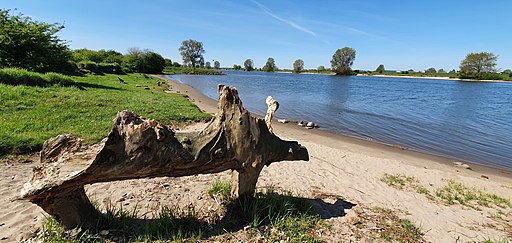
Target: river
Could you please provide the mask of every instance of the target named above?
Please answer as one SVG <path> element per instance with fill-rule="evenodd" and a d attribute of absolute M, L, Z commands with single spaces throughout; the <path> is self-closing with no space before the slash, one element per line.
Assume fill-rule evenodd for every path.
<path fill-rule="evenodd" d="M 321 129 L 335 133 L 402 147 L 421 152 L 512 171 L 512 83 L 466 82 L 450 80 L 358 76 L 341 76 L 306 74 L 224 71 L 225 75 L 215 76 L 193 75 L 172 75 L 171 77 L 183 83 L 190 85 L 210 98 L 217 99 L 217 84 L 236 86 L 245 107 L 254 113 L 265 114 L 266 110 L 265 98 L 271 94 L 281 105 L 275 117 L 291 120 L 313 121 L 319 125 Z"/>

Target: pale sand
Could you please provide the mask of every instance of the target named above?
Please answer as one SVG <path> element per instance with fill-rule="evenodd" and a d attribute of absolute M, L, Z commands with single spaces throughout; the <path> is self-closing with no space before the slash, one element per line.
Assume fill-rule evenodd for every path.
<path fill-rule="evenodd" d="M 396 210 L 402 218 L 410 219 L 425 232 L 425 238 L 432 242 L 453 242 L 482 241 L 488 239 L 512 239 L 512 208 L 480 207 L 481 211 L 458 205 L 448 205 L 428 199 L 423 195 L 413 191 L 406 191 L 392 188 L 380 180 L 385 173 L 394 175 L 401 174 L 416 177 L 421 184 L 434 194 L 435 189 L 446 185 L 448 179 L 453 179 L 466 185 L 512 199 L 512 177 L 510 173 L 472 165 L 473 170 L 455 167 L 451 161 L 443 158 L 422 154 L 361 140 L 335 135 L 317 130 L 310 130 L 291 124 L 283 124 L 273 123 L 275 135 L 288 140 L 296 140 L 309 149 L 310 161 L 282 162 L 275 163 L 264 169 L 258 183 L 258 188 L 274 187 L 287 191 L 291 191 L 302 197 L 321 200 L 313 201 L 321 215 L 332 225 L 332 232 L 325 233 L 325 240 L 330 241 L 346 242 L 354 239 L 354 221 L 363 210 L 373 207 L 381 207 Z M 205 175 L 177 178 L 163 178 L 135 180 L 96 184 L 86 188 L 89 196 L 100 205 L 111 203 L 129 210 L 137 206 L 140 215 L 151 217 L 161 206 L 178 204 L 183 208 L 193 205 L 197 210 L 207 214 L 215 211 L 219 205 L 207 195 L 207 190 L 214 179 L 229 179 L 229 171 L 214 175 Z M 28 202 L 13 199 L 18 196 L 22 185 L 30 178 L 37 157 L 29 157 L 27 163 L 20 163 L 20 158 L 0 161 L 0 242 L 17 242 L 30 236 L 40 228 L 45 216 L 40 208 Z M 212 113 L 216 111 L 216 101 L 209 99 L 189 86 L 170 81 L 171 88 L 169 92 L 179 92 L 186 95 L 204 111 Z M 372 228 L 369 224 L 362 228 Z M 485 174 L 489 179 L 481 178 Z"/>

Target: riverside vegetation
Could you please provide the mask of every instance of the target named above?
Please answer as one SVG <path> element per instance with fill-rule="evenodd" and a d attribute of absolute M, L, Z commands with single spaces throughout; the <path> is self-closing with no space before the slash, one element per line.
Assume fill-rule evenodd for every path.
<path fill-rule="evenodd" d="M 79 77 L 73 77 L 57 74 L 41 74 L 18 69 L 0 69 L 0 100 L 2 104 L 0 111 L 0 155 L 33 153 L 40 150 L 44 141 L 49 138 L 64 133 L 72 133 L 84 139 L 85 143 L 90 144 L 98 142 L 111 128 L 111 121 L 119 110 L 130 110 L 149 118 L 155 119 L 170 124 L 209 119 L 210 115 L 203 113 L 187 99 L 185 95 L 164 93 L 168 85 L 158 79 L 142 74 L 116 75 L 109 74 L 101 76 L 97 75 L 86 75 Z M 125 85 L 119 81 L 118 77 L 124 80 Z"/>

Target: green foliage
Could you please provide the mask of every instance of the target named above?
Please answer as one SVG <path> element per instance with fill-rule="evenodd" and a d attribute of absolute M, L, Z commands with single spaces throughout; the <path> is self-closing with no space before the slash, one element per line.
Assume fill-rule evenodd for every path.
<path fill-rule="evenodd" d="M 319 73 L 327 71 L 325 70 L 327 69 L 323 66 L 319 66 L 317 69 L 317 70 Z"/>
<path fill-rule="evenodd" d="M 485 52 L 479 53 L 471 53 L 466 55 L 465 59 L 462 60 L 460 66 L 460 78 L 479 79 L 496 79 L 497 76 L 495 75 L 497 72 L 496 67 L 497 63 L 497 56 L 491 53 Z"/>
<path fill-rule="evenodd" d="M 182 67 L 170 67 L 163 69 L 163 73 L 168 74 L 178 74 L 197 75 L 224 75 L 223 73 L 217 70 L 210 69 L 206 69 Z"/>
<path fill-rule="evenodd" d="M 220 62 L 218 61 L 214 61 L 214 68 L 216 69 L 220 69 Z"/>
<path fill-rule="evenodd" d="M 161 73 L 165 67 L 165 60 L 160 54 L 147 50 L 142 50 L 138 48 L 128 48 L 128 53 L 124 56 L 123 61 L 123 67 L 127 69 L 124 70 L 130 72 L 153 73 Z"/>
<path fill-rule="evenodd" d="M 242 69 L 241 65 L 234 64 L 233 67 L 234 70 L 241 70 Z"/>
<path fill-rule="evenodd" d="M 497 206 L 501 208 L 512 208 L 512 204 L 509 199 L 493 194 L 486 193 L 476 189 L 467 187 L 462 184 L 457 182 L 453 180 L 449 180 L 447 186 L 441 188 L 436 191 L 436 195 L 448 204 L 459 204 L 464 205 L 475 208 L 478 206 L 473 203 L 475 203 L 481 206 L 489 207 L 493 205 Z"/>
<path fill-rule="evenodd" d="M 425 70 L 425 73 L 430 75 L 438 73 L 437 72 L 437 70 L 435 68 L 431 67 L 432 68 L 427 68 L 429 69 Z"/>
<path fill-rule="evenodd" d="M 271 57 L 270 56 L 267 60 L 267 61 L 262 70 L 266 72 L 275 72 L 277 69 L 275 62 L 275 60 Z"/>
<path fill-rule="evenodd" d="M 325 226 L 318 215 L 313 212 L 312 206 L 307 199 L 295 197 L 290 193 L 283 195 L 278 194 L 271 189 L 263 194 L 257 194 L 250 204 L 244 203 L 239 201 L 242 212 L 242 220 L 248 223 L 253 232 L 262 232 L 264 240 L 272 242 L 287 239 L 292 242 L 320 242 L 313 234 L 314 230 Z"/>
<path fill-rule="evenodd" d="M 429 199 L 434 200 L 434 198 L 430 191 L 421 185 L 417 179 L 415 177 L 402 175 L 392 175 L 385 173 L 381 179 L 381 181 L 385 182 L 388 185 L 395 188 L 402 190 L 410 190 L 415 191 L 418 193 L 423 194 Z"/>
<path fill-rule="evenodd" d="M 51 24 L 35 21 L 30 18 L 20 14 L 16 15 L 11 15 L 10 10 L 0 9 L 0 68 L 5 67 L 16 67 L 39 72 L 66 72 L 70 70 L 70 64 L 67 62 L 71 59 L 71 54 L 68 48 L 67 43 L 59 38 L 56 34 L 65 26 L 58 24 Z"/>
<path fill-rule="evenodd" d="M 205 68 L 207 69 L 211 69 L 212 67 L 211 68 L 211 64 L 208 60 L 205 64 Z"/>
<path fill-rule="evenodd" d="M 244 67 L 245 71 L 253 71 L 254 69 L 254 63 L 252 59 L 246 59 L 244 62 Z"/>
<path fill-rule="evenodd" d="M 231 181 L 225 181 L 215 180 L 211 186 L 208 191 L 208 193 L 211 197 L 217 201 L 223 202 L 229 200 L 232 187 Z"/>
<path fill-rule="evenodd" d="M 381 64 L 376 68 L 375 72 L 378 72 L 376 73 L 383 74 L 381 73 L 385 72 L 385 68 L 383 64 Z"/>
<path fill-rule="evenodd" d="M 299 73 L 303 71 L 304 69 L 304 61 L 301 59 L 297 59 L 293 64 L 293 72 L 295 73 Z"/>
<path fill-rule="evenodd" d="M 123 72 L 121 66 L 117 63 L 99 63 L 97 64 L 97 68 L 101 73 L 114 74 L 123 74 Z"/>
<path fill-rule="evenodd" d="M 63 76 L 63 81 L 75 80 L 75 86 L 67 87 L 55 86 L 48 86 L 49 80 L 57 81 L 59 77 L 53 74 L 45 77 L 37 73 L 22 74 L 27 71 L 17 71 L 13 74 L 10 70 L 0 72 L 3 81 L 9 75 L 18 75 L 22 81 L 17 82 L 31 83 L 35 80 L 43 83 L 43 87 L 32 87 L 21 85 L 15 86 L 0 84 L 0 120 L 2 124 L 0 128 L 0 155 L 33 153 L 39 150 L 45 140 L 59 134 L 71 133 L 83 138 L 86 145 L 97 142 L 110 132 L 113 118 L 119 110 L 131 110 L 140 115 L 154 119 L 167 124 L 174 122 L 208 119 L 209 115 L 202 112 L 182 95 L 164 93 L 167 86 L 157 86 L 158 80 L 152 78 L 146 79 L 140 74 L 125 75 L 122 77 L 128 84 L 120 84 L 116 75 L 93 76 L 89 75 L 71 78 Z M 150 91 L 143 88 L 149 87 Z"/>
<path fill-rule="evenodd" d="M 73 79 L 65 75 L 57 73 L 52 72 L 44 74 L 33 72 L 28 71 L 24 69 L 12 68 L 6 68 L 4 69 L 0 69 L 0 83 L 11 85 L 18 85 L 35 86 L 46 87 L 54 85 L 67 86 L 77 86 Z"/>
<path fill-rule="evenodd" d="M 101 73 L 99 69 L 98 70 L 98 65 L 96 62 L 90 61 L 80 61 L 78 64 L 78 68 L 81 70 L 92 73 L 96 74 L 100 74 Z"/>
<path fill-rule="evenodd" d="M 336 74 L 337 75 L 351 75 L 352 71 L 351 66 L 352 66 L 356 56 L 356 52 L 353 48 L 347 47 L 343 47 L 345 48 L 339 49 L 334 53 L 332 57 L 331 64 L 333 70 Z"/>
<path fill-rule="evenodd" d="M 201 63 L 205 64 L 204 63 L 204 59 L 203 54 L 205 53 L 202 42 L 197 41 L 191 39 L 183 41 L 181 46 L 179 49 L 181 57 L 182 55 L 184 65 L 191 65 L 192 68 L 196 68 L 197 66 L 201 66 Z"/>

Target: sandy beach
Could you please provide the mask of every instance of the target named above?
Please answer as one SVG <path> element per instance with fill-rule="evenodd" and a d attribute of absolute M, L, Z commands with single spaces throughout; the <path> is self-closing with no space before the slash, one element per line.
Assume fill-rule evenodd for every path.
<path fill-rule="evenodd" d="M 424 238 L 430 242 L 478 242 L 488 240 L 512 240 L 512 208 L 493 205 L 471 205 L 449 204 L 436 196 L 436 191 L 448 185 L 450 180 L 484 193 L 497 195 L 512 201 L 512 173 L 474 165 L 462 165 L 456 161 L 353 138 L 336 135 L 316 129 L 309 130 L 291 123 L 282 124 L 275 121 L 273 125 L 275 134 L 285 140 L 297 140 L 309 150 L 310 161 L 281 162 L 272 164 L 264 169 L 258 183 L 258 188 L 274 187 L 284 191 L 290 191 L 299 196 L 316 200 L 314 204 L 319 213 L 333 228 L 324 234 L 323 240 L 331 242 L 366 242 L 371 236 L 366 233 L 375 230 L 375 224 L 365 217 L 371 209 L 378 208 L 390 209 L 398 214 L 400 218 L 409 219 L 425 233 Z M 128 209 L 138 206 L 143 214 L 150 214 L 163 205 L 173 202 L 186 207 L 191 204 L 204 211 L 214 210 L 217 204 L 205 193 L 214 179 L 230 179 L 229 171 L 218 174 L 176 178 L 161 178 L 124 181 L 91 185 L 87 189 L 88 196 L 101 204 L 110 203 L 121 204 Z M 17 242 L 31 237 L 40 228 L 45 216 L 40 208 L 28 202 L 15 199 L 23 185 L 31 176 L 37 157 L 31 157 L 5 159 L 0 162 L 0 242 Z M 185 94 L 203 111 L 211 113 L 216 112 L 216 101 L 203 95 L 191 87 L 169 79 L 169 93 Z M 413 178 L 402 189 L 391 186 L 385 182 L 386 175 Z M 418 192 L 417 188 L 423 188 L 427 191 Z"/>

